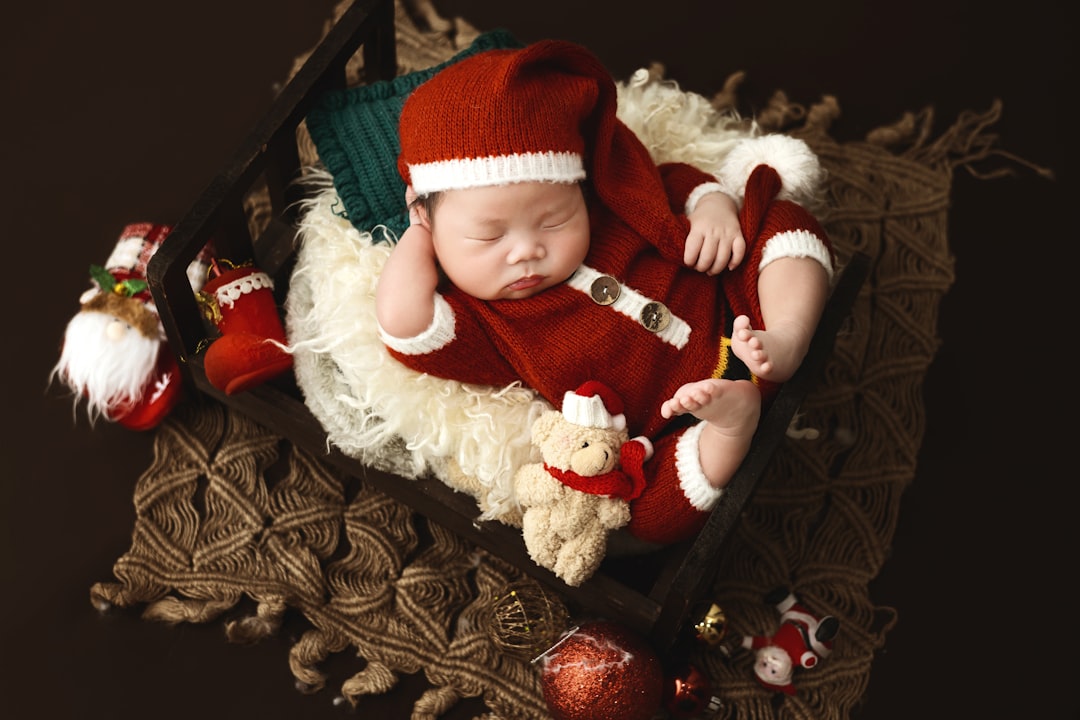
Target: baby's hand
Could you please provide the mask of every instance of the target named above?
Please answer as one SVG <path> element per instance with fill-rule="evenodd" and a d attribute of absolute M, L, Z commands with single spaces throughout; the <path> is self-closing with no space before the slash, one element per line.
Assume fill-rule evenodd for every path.
<path fill-rule="evenodd" d="M 746 243 L 742 234 L 735 201 L 724 192 L 712 192 L 701 197 L 693 211 L 689 216 L 690 228 L 684 250 L 684 264 L 711 275 L 716 275 L 726 269 L 731 270 L 740 264 L 746 252 Z"/>

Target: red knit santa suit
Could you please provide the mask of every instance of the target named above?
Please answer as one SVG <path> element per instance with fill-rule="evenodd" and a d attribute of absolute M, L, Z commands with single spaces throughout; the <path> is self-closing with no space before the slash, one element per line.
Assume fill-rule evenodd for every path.
<path fill-rule="evenodd" d="M 737 269 L 712 277 L 683 265 L 683 246 L 690 228 L 685 212 L 705 190 L 719 189 L 715 177 L 684 163 L 656 165 L 635 135 L 614 116 L 614 86 L 604 69 L 576 47 L 563 43 L 548 43 L 570 59 L 558 71 L 584 77 L 599 89 L 598 109 L 589 119 L 593 150 L 585 152 L 591 185 L 585 188 L 590 209 L 591 245 L 584 263 L 569 280 L 527 299 L 485 301 L 470 297 L 447 282 L 440 286 L 432 325 L 413 339 L 383 336 L 391 355 L 415 370 L 464 382 L 500 387 L 519 380 L 557 406 L 567 392 L 592 379 L 608 385 L 623 399 L 630 435 L 646 435 L 655 445 L 655 456 L 645 465 L 648 487 L 631 505 L 630 532 L 647 542 L 670 543 L 696 534 L 722 492 L 709 486 L 697 458 L 697 436 L 691 416 L 663 419 L 659 408 L 683 384 L 711 377 L 749 378 L 748 370 L 727 350 L 732 321 L 737 314 L 748 314 L 754 328 L 764 327 L 755 291 L 762 255 L 773 236 L 779 237 L 772 251 L 780 256 L 798 253 L 778 246 L 811 242 L 827 248 L 826 235 L 814 219 L 796 204 L 775 199 L 781 180 L 771 168 L 761 167 L 750 178 L 742 215 L 744 236 L 749 244 L 747 256 Z M 759 382 L 766 399 L 776 389 Z M 408 140 L 403 134 L 403 158 L 408 151 Z"/>

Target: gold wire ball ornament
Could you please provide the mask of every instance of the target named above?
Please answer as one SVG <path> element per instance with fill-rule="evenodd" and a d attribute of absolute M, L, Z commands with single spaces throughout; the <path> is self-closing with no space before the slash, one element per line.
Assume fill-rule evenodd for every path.
<path fill-rule="evenodd" d="M 523 660 L 532 660 L 553 646 L 569 627 L 569 614 L 564 604 L 557 598 L 550 596 L 537 582 L 522 580 L 511 584 L 504 593 L 494 598 L 491 604 L 491 621 L 489 627 L 489 634 L 493 643 L 503 652 Z"/>
<path fill-rule="evenodd" d="M 712 603 L 702 619 L 694 625 L 697 641 L 712 647 L 720 646 L 724 641 L 727 635 L 727 619 L 724 611 L 717 603 Z"/>

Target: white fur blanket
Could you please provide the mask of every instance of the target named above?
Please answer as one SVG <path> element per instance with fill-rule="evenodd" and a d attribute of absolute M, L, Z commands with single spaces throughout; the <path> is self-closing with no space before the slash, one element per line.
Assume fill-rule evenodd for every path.
<path fill-rule="evenodd" d="M 512 476 L 520 465 L 537 459 L 529 438 L 532 421 L 551 405 L 530 390 L 517 385 L 505 388 L 478 387 L 419 374 L 392 360 L 378 338 L 374 308 L 377 279 L 394 241 L 381 227 L 363 233 L 334 211 L 340 206 L 328 172 L 312 167 L 306 175 L 312 190 L 302 209 L 298 255 L 285 308 L 287 333 L 294 357 L 297 380 L 309 408 L 328 433 L 328 441 L 349 456 L 412 479 L 428 472 L 476 497 L 484 520 L 514 511 Z M 643 69 L 619 85 L 619 117 L 636 132 L 657 161 L 686 161 L 715 174 L 734 196 L 741 196 L 742 185 L 764 150 L 742 141 L 759 133 L 753 124 L 716 112 L 705 97 L 679 89 L 675 83 L 658 79 Z M 784 179 L 784 195 L 810 201 L 822 183 L 820 167 L 803 142 L 776 135 L 783 148 L 779 153 L 766 150 L 775 166 L 778 154 L 790 169 L 777 168 Z M 452 469 L 451 460 L 473 481 L 469 489 L 461 485 Z"/>

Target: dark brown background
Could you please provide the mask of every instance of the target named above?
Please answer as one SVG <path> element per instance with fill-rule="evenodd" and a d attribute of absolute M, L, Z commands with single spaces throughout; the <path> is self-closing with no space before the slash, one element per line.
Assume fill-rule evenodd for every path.
<path fill-rule="evenodd" d="M 778 87 L 804 104 L 833 93 L 844 110 L 833 135 L 850 140 L 909 111 L 934 105 L 940 133 L 964 110 L 984 111 L 996 97 L 1004 101 L 999 147 L 1057 171 L 1052 182 L 1020 167 L 1016 177 L 979 181 L 961 170 L 956 177 L 950 227 L 958 280 L 941 305 L 942 346 L 926 381 L 927 431 L 915 481 L 904 497 L 892 557 L 870 588 L 876 603 L 897 608 L 900 619 L 874 663 L 861 719 L 981 717 L 1077 718 L 1077 622 L 1069 604 L 1077 573 L 1074 361 L 1076 224 L 1071 133 L 1066 144 L 1065 107 L 1073 105 L 1075 27 L 1065 21 L 1064 3 L 1037 0 L 997 12 L 976 1 L 824 2 L 780 10 L 776 4 L 678 0 L 661 3 L 443 0 L 438 7 L 485 30 L 504 25 L 525 41 L 554 36 L 584 42 L 599 54 L 618 78 L 655 59 L 686 89 L 710 95 L 734 69 L 748 72 L 741 94 L 754 110 Z M 51 1 L 14 4 L 3 43 L 3 199 L 9 329 L 3 363 L 5 414 L 2 496 L 2 715 L 11 718 L 330 718 L 349 714 L 332 704 L 336 686 L 363 663 L 346 653 L 329 661 L 330 689 L 311 697 L 295 692 L 286 657 L 299 623 L 253 648 L 227 644 L 219 623 L 170 628 L 141 620 L 136 611 L 98 615 L 87 599 L 91 583 L 112 579 L 111 564 L 130 546 L 133 483 L 151 460 L 151 437 L 102 422 L 93 428 L 47 380 L 64 328 L 88 282 L 87 265 L 104 261 L 125 223 L 177 221 L 267 107 L 294 56 L 315 43 L 334 0 L 191 0 L 181 3 Z M 364 705 L 362 717 L 408 718 L 419 682 L 407 678 L 395 692 Z M 474 718 L 480 706 L 466 702 L 446 718 Z"/>

